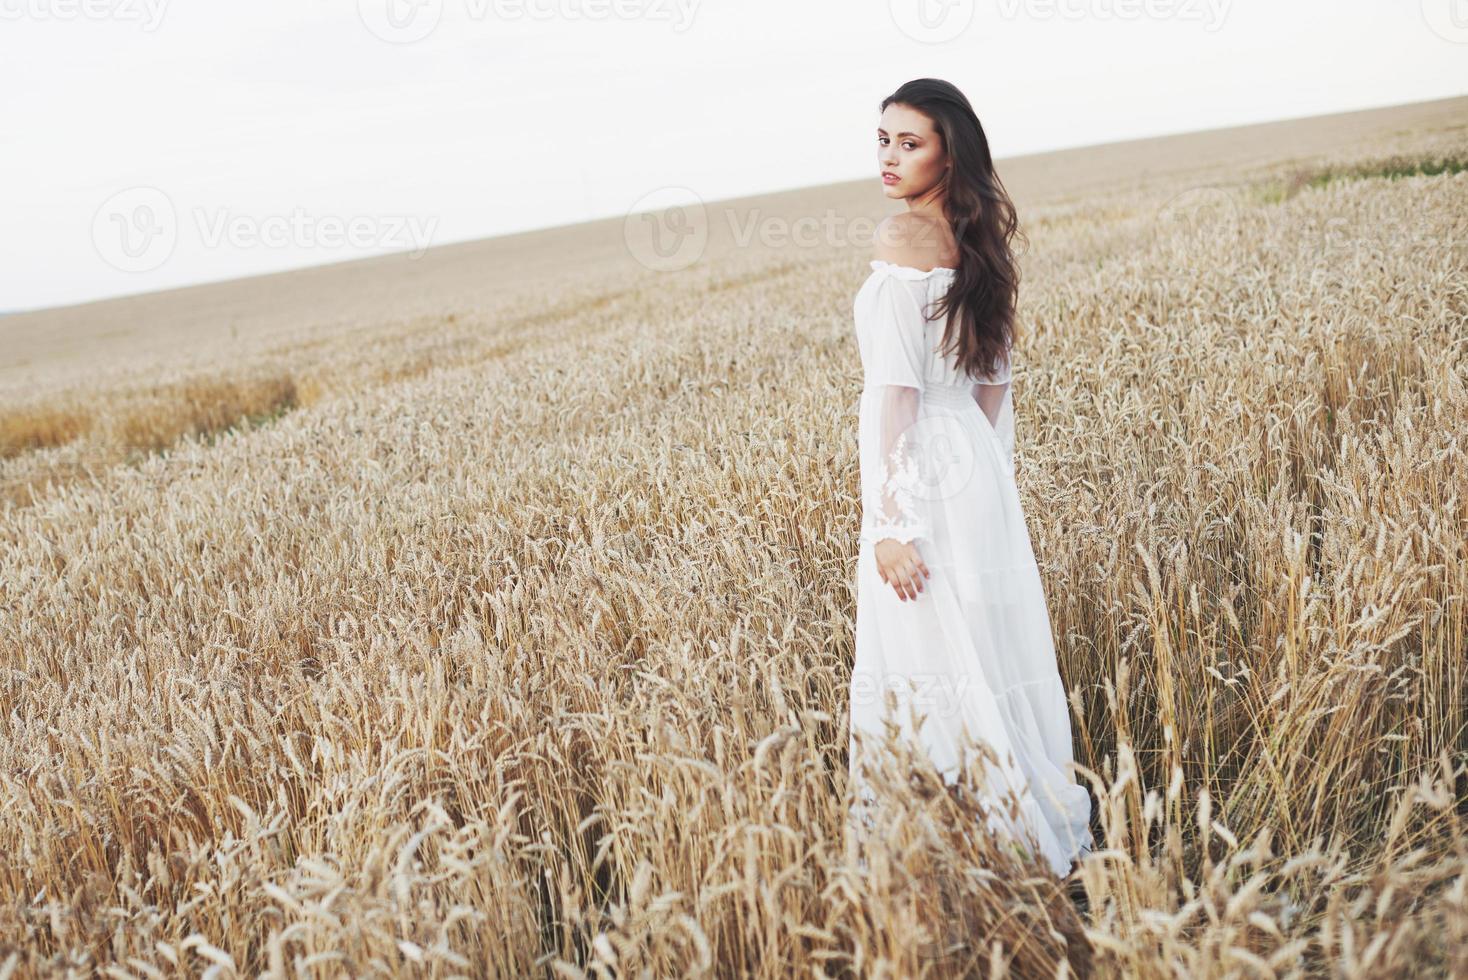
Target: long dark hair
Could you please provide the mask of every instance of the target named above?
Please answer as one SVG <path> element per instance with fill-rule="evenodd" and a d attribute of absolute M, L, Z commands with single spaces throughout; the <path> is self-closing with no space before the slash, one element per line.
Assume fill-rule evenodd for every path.
<path fill-rule="evenodd" d="M 957 240 L 960 256 L 953 283 L 930 315 L 947 317 L 940 353 L 955 353 L 960 369 L 975 377 L 994 376 L 1013 339 L 1020 270 L 1009 243 L 1016 234 L 1027 247 L 1028 241 L 1018 227 L 1016 210 L 994 167 L 986 134 L 968 99 L 950 82 L 933 78 L 921 78 L 906 82 L 881 102 L 881 111 L 895 103 L 909 107 L 930 118 L 941 137 L 950 164 L 943 179 L 945 216 Z"/>

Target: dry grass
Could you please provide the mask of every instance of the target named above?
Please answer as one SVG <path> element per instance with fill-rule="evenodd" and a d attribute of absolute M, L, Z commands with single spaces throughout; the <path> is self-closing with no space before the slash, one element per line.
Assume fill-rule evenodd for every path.
<path fill-rule="evenodd" d="M 0 975 L 218 975 L 959 976 L 1404 976 L 1468 972 L 1468 740 L 1464 712 L 1468 414 L 1468 173 L 1362 176 L 1267 194 L 1293 171 L 1468 150 L 1456 130 L 1332 160 L 1288 161 L 1209 183 L 1205 209 L 1176 213 L 1186 182 L 1031 209 L 1017 369 L 1018 472 L 1096 807 L 1098 850 L 1081 868 L 1090 906 L 1080 915 L 1038 868 L 980 834 L 971 795 L 938 793 L 923 762 L 894 753 L 875 845 L 860 853 L 846 835 L 846 687 L 852 655 L 858 367 L 848 313 L 865 257 L 846 250 L 722 253 L 656 290 L 580 282 L 574 295 L 506 300 L 504 307 L 285 348 L 202 381 L 160 368 L 150 388 L 37 390 L 8 420 L 4 477 L 76 467 L 0 511 L 0 752 Z"/>

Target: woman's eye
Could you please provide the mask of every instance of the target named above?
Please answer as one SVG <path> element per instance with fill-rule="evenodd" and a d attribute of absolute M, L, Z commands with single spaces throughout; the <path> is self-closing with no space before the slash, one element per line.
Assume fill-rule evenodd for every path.
<path fill-rule="evenodd" d="M 911 141 L 907 141 L 902 144 L 904 148 L 911 149 L 916 146 Z"/>

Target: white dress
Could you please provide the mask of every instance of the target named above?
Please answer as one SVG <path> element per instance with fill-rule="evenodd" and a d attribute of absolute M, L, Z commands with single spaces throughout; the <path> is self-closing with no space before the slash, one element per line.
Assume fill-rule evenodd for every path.
<path fill-rule="evenodd" d="M 853 823 L 876 795 L 861 777 L 860 753 L 874 749 L 889 717 L 907 739 L 917 730 L 920 744 L 951 784 L 962 766 L 962 733 L 989 744 L 1002 763 L 1002 772 L 987 766 L 989 791 L 1020 806 L 986 806 L 989 826 L 1042 855 L 1059 876 L 1090 846 L 1090 795 L 1068 767 L 1073 760 L 1069 711 L 1057 667 L 1046 600 L 1014 478 L 1014 426 L 1008 359 L 994 378 L 976 379 L 960 373 L 952 357 L 937 354 L 945 322 L 925 315 L 953 281 L 953 269 L 919 270 L 876 260 L 854 300 L 855 328 L 864 375 L 858 431 L 863 512 L 857 569 L 855 659 L 851 683 L 850 774 L 856 793 Z M 878 574 L 873 544 L 887 536 L 915 543 L 931 574 L 916 598 L 904 601 Z M 985 385 L 1002 388 L 985 393 L 985 402 L 999 404 L 994 425 L 976 399 Z M 886 714 L 887 696 L 893 697 L 897 714 Z M 910 711 L 926 718 L 915 728 Z"/>

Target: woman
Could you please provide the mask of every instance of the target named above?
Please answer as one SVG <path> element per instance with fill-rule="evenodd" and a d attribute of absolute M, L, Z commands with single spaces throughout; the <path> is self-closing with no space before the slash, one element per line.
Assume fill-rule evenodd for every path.
<path fill-rule="evenodd" d="M 888 721 L 923 747 L 950 784 L 964 768 L 965 756 L 983 760 L 989 826 L 1043 857 L 1060 877 L 1090 845 L 1090 795 L 1073 779 L 1070 716 L 1057 667 L 1043 588 L 1014 480 L 1010 353 L 1019 272 L 1008 242 L 1017 228 L 1014 208 L 994 171 L 986 136 L 966 97 L 947 81 L 918 78 L 882 101 L 877 156 L 888 197 L 906 201 L 907 211 L 881 223 L 870 274 L 854 298 L 855 327 L 865 380 L 858 419 L 863 510 L 857 576 L 856 654 L 851 685 L 851 774 L 859 810 L 876 798 L 862 777 L 862 754 L 878 748 Z M 964 744 L 965 733 L 990 747 L 993 757 Z"/>

